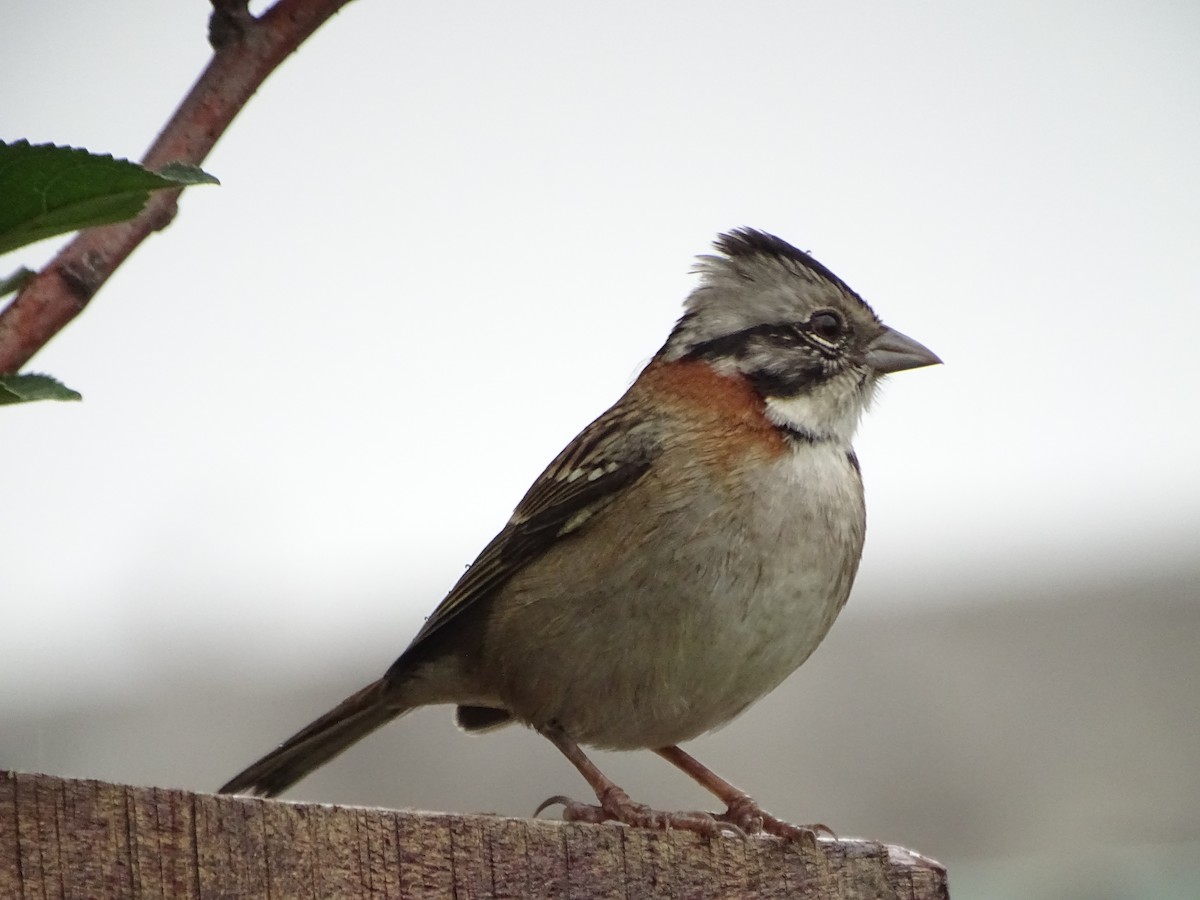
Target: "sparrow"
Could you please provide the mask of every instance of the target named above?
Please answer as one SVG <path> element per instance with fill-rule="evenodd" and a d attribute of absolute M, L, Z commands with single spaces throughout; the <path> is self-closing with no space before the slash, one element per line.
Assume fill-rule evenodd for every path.
<path fill-rule="evenodd" d="M 942 362 L 922 344 L 884 325 L 863 299 L 813 256 L 762 230 L 739 228 L 718 236 L 713 254 L 697 257 L 697 283 L 666 342 L 620 399 L 579 434 L 535 480 L 500 533 L 484 548 L 388 671 L 224 784 L 220 792 L 275 796 L 379 727 L 419 706 L 453 703 L 459 727 L 473 733 L 519 722 L 548 738 L 575 767 L 596 795 L 594 805 L 556 795 L 538 808 L 560 803 L 569 822 L 615 821 L 638 827 L 772 834 L 807 841 L 820 826 L 797 826 L 767 812 L 749 796 L 705 767 L 677 745 L 726 724 L 781 683 L 809 657 L 827 633 L 850 594 L 865 540 L 865 511 L 861 474 L 851 439 L 882 375 Z M 584 754 L 582 745 L 609 750 L 650 749 L 697 781 L 727 806 L 721 813 L 659 811 L 635 802 Z"/>

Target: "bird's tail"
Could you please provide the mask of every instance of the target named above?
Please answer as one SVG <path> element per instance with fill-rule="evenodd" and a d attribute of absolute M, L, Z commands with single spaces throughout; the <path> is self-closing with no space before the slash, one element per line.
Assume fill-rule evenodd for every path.
<path fill-rule="evenodd" d="M 219 789 L 220 793 L 248 793 L 266 797 L 277 795 L 376 729 L 405 712 L 409 707 L 396 704 L 394 695 L 390 697 L 383 678 L 352 695 L 226 783 Z"/>

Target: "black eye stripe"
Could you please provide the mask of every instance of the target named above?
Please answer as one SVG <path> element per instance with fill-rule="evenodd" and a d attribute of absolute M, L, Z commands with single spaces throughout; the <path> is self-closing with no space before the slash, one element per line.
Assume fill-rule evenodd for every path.
<path fill-rule="evenodd" d="M 816 350 L 825 358 L 836 358 L 841 351 L 827 338 L 817 336 L 809 323 L 764 323 L 731 334 L 718 337 L 694 345 L 685 355 L 684 359 L 710 359 L 726 357 L 739 357 L 756 338 L 781 347 L 794 347 L 801 343 Z"/>
<path fill-rule="evenodd" d="M 820 363 L 811 363 L 801 368 L 783 371 L 762 370 L 747 372 L 746 376 L 760 395 L 767 398 L 792 398 L 804 393 L 826 380 L 827 375 Z"/>

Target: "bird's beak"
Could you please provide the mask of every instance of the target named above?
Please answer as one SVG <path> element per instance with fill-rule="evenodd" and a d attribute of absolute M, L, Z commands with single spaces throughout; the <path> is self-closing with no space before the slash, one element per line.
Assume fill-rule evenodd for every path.
<path fill-rule="evenodd" d="M 887 329 L 869 345 L 866 360 L 867 364 L 879 374 L 890 373 L 943 363 L 941 359 L 925 346 L 911 338 L 891 328 Z"/>

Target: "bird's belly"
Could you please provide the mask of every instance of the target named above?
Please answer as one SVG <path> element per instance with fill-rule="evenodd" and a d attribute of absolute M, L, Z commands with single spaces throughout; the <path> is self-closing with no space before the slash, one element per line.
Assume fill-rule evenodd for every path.
<path fill-rule="evenodd" d="M 671 746 L 722 726 L 777 686 L 814 651 L 834 621 L 844 599 L 823 586 L 798 580 L 787 584 L 761 585 L 753 595 L 734 589 L 699 598 L 689 611 L 680 610 L 670 629 L 645 628 L 626 637 L 623 653 L 614 647 L 610 663 L 589 673 L 575 673 L 577 683 L 598 700 L 589 705 L 565 704 L 562 716 L 564 727 L 582 742 L 612 749 Z M 723 604 L 742 608 L 736 612 L 719 608 Z"/>
<path fill-rule="evenodd" d="M 555 720 L 578 742 L 615 750 L 669 746 L 721 726 L 778 685 L 809 656 L 826 634 L 849 593 L 862 545 L 863 525 L 858 483 L 842 453 L 818 474 L 808 470 L 804 483 L 773 477 L 770 492 L 749 490 L 741 496 L 699 497 L 671 516 L 658 516 L 653 536 L 614 528 L 611 538 L 620 552 L 573 571 L 550 565 L 558 580 L 553 586 L 538 579 L 539 566 L 514 586 L 507 621 L 494 633 L 500 640 L 509 628 L 517 628 L 537 649 L 515 662 L 509 653 L 501 682 L 507 706 L 520 718 L 537 726 Z"/>

